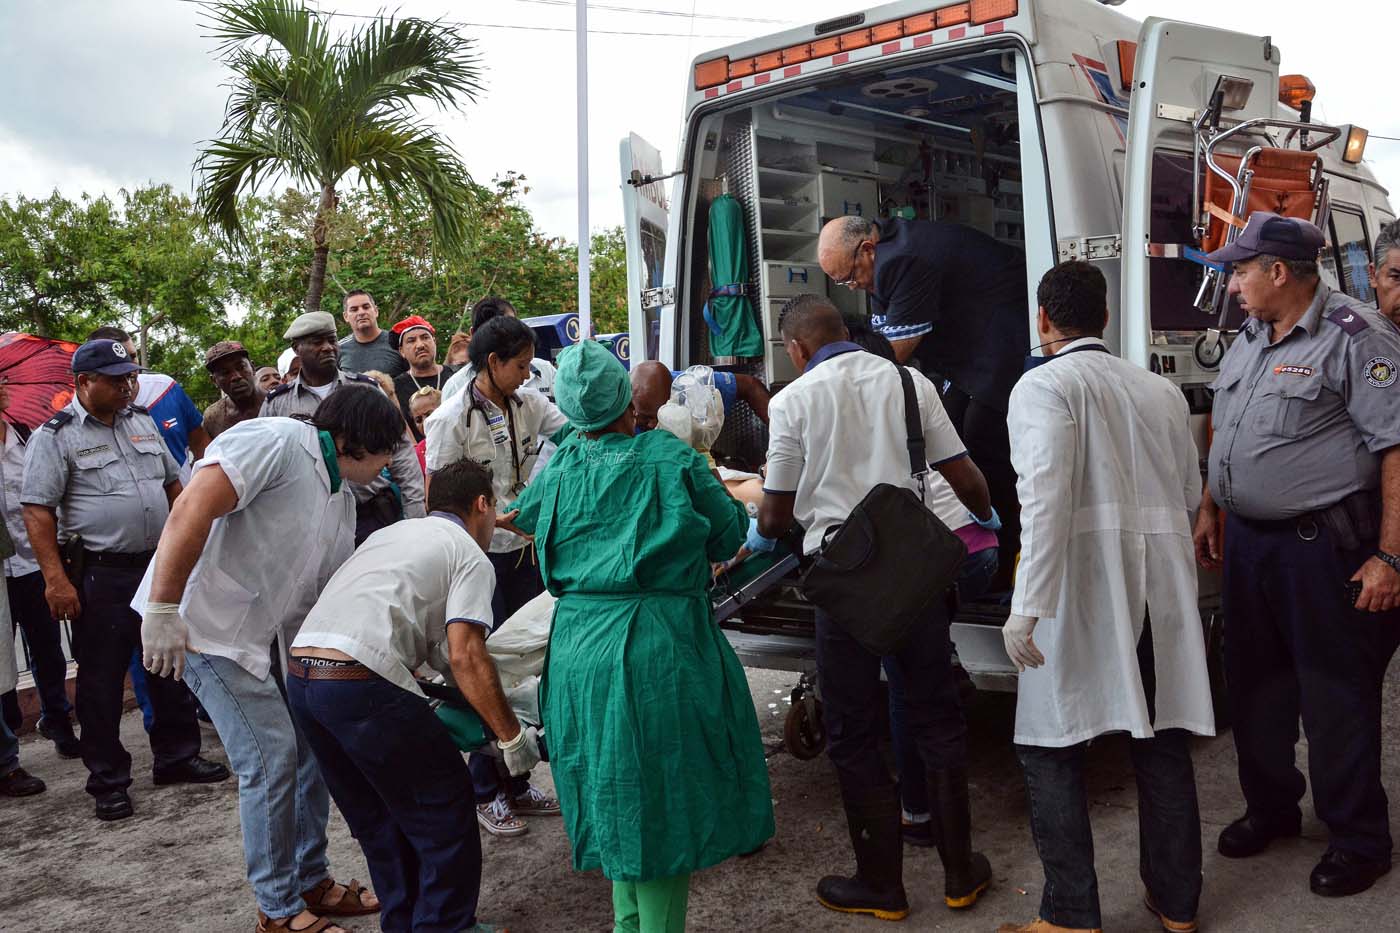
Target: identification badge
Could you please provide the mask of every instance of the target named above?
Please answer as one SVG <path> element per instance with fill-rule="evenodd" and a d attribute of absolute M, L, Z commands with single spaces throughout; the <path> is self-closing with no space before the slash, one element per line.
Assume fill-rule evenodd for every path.
<path fill-rule="evenodd" d="M 150 441 L 159 440 L 159 434 L 147 434 L 145 435 L 130 435 L 129 438 L 134 443 L 139 443 L 145 441 Z"/>
<path fill-rule="evenodd" d="M 509 435 L 508 430 L 499 430 L 493 431 L 492 438 L 494 445 L 503 445 L 509 442 Z"/>
<path fill-rule="evenodd" d="M 1312 367 L 1298 364 L 1285 364 L 1274 367 L 1274 373 L 1280 375 L 1292 375 L 1308 377 L 1314 375 L 1314 370 Z"/>
<path fill-rule="evenodd" d="M 108 451 L 110 450 L 110 445 L 105 444 L 82 449 L 76 451 L 75 456 L 81 458 Z"/>

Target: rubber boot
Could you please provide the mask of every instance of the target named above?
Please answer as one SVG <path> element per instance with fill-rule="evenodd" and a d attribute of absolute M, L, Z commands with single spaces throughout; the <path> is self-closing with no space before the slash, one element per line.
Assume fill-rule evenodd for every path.
<path fill-rule="evenodd" d="M 817 887 L 818 900 L 824 907 L 841 912 L 871 915 L 879 919 L 895 921 L 904 919 L 910 911 L 902 881 L 902 849 L 899 800 L 893 785 L 866 792 L 858 799 L 843 799 L 849 831 L 857 866 L 856 877 L 828 876 L 822 878 Z"/>
<path fill-rule="evenodd" d="M 988 858 L 972 849 L 970 809 L 966 770 L 960 767 L 929 772 L 930 801 L 938 824 L 938 851 L 945 870 L 945 902 L 952 910 L 972 907 L 991 882 L 992 873 Z"/>

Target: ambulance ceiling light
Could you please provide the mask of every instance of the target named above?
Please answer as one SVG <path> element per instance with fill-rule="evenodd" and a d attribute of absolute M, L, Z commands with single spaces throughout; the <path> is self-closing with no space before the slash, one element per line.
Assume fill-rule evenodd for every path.
<path fill-rule="evenodd" d="M 927 98 L 938 86 L 937 82 L 928 79 L 909 76 L 905 76 L 871 83 L 862 87 L 863 96 L 876 100 L 899 100 L 915 98 Z"/>

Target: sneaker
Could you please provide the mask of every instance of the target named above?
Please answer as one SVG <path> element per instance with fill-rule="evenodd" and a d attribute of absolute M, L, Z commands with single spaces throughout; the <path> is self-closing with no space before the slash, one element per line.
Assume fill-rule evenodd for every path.
<path fill-rule="evenodd" d="M 488 832 L 494 835 L 506 837 L 518 836 L 528 832 L 528 827 L 525 822 L 517 817 L 507 797 L 501 791 L 491 802 L 477 804 L 478 823 Z"/>
<path fill-rule="evenodd" d="M 561 808 L 557 799 L 546 794 L 531 784 L 527 786 L 526 793 L 513 799 L 511 806 L 515 813 L 525 815 L 548 816 L 556 816 L 561 814 Z"/>

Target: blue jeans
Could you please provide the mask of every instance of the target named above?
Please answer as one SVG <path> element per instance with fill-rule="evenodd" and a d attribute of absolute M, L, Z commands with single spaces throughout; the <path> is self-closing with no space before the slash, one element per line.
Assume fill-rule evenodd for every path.
<path fill-rule="evenodd" d="M 364 854 L 380 905 L 380 928 L 387 933 L 453 933 L 474 927 L 482 867 L 479 832 L 470 792 L 470 778 L 459 751 L 425 699 L 377 676 L 366 680 L 307 679 L 293 674 L 287 682 L 290 705 L 319 762 L 333 797 Z"/>
<path fill-rule="evenodd" d="M 1129 739 L 1129 748 L 1138 789 L 1140 876 L 1157 908 L 1171 919 L 1184 922 L 1196 918 L 1202 883 L 1202 848 L 1197 795 L 1187 735 L 1183 730 L 1164 730 L 1151 739 Z M 1092 833 L 1083 775 L 1086 743 L 1060 748 L 1016 745 L 1016 751 L 1025 773 L 1033 838 L 1046 876 L 1038 917 L 1058 926 L 1089 929 L 1102 927 Z"/>
<path fill-rule="evenodd" d="M 143 653 L 141 648 L 136 648 L 133 653 L 128 668 L 128 675 L 131 682 L 134 697 L 142 713 L 143 725 L 146 732 L 150 733 L 154 724 L 154 711 L 150 698 L 147 683 L 147 674 L 143 665 Z"/>
<path fill-rule="evenodd" d="M 889 709 L 891 736 L 899 780 L 901 801 L 904 810 L 913 817 L 929 814 L 928 786 L 925 777 L 925 766 L 907 726 L 906 719 L 904 676 L 892 657 L 882 659 L 889 689 Z M 999 567 L 999 557 L 997 548 L 988 548 L 969 555 L 960 570 L 957 582 L 960 600 L 973 600 L 985 593 L 997 574 Z"/>
<path fill-rule="evenodd" d="M 294 723 L 281 687 L 273 673 L 260 681 L 231 659 L 188 651 L 184 678 L 210 715 L 239 781 L 239 808 L 248 877 L 260 910 L 272 919 L 294 916 L 306 908 L 301 895 L 329 876 L 326 832 L 330 798 L 309 744 Z"/>

